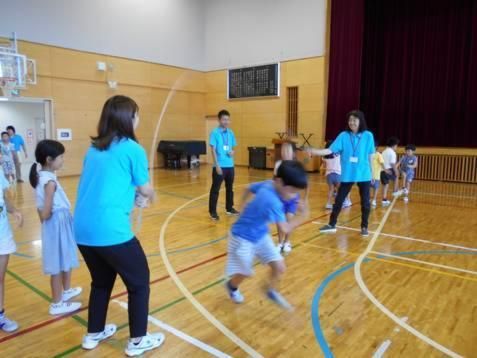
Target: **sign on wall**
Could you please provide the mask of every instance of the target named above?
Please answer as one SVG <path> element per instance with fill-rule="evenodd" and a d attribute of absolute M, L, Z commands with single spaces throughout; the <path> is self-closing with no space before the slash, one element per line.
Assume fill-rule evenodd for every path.
<path fill-rule="evenodd" d="M 57 140 L 62 141 L 71 141 L 72 139 L 72 129 L 60 128 L 58 129 L 57 130 Z"/>
<path fill-rule="evenodd" d="M 254 97 L 278 97 L 280 88 L 280 64 L 274 64 L 234 69 L 230 69 L 228 72 L 228 78 L 227 90 L 229 99 L 247 98 Z"/>

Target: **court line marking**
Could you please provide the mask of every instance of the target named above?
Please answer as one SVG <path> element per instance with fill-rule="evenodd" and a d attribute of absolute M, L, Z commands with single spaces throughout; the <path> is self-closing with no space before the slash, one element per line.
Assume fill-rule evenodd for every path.
<path fill-rule="evenodd" d="M 241 339 L 211 314 L 191 293 L 185 286 L 176 274 L 167 256 L 165 244 L 165 232 L 170 221 L 180 210 L 188 205 L 209 195 L 209 193 L 205 193 L 181 205 L 167 217 L 161 228 L 159 242 L 159 250 L 161 254 L 161 257 L 171 278 L 182 293 L 190 302 L 205 318 L 234 343 L 252 357 L 256 358 L 261 357 L 263 356 L 254 349 Z"/>
<path fill-rule="evenodd" d="M 411 264 L 399 262 L 394 261 L 380 257 L 370 256 L 370 259 L 385 263 L 414 269 L 438 274 L 455 278 L 457 278 L 469 281 L 477 282 L 476 278 L 464 276 L 457 274 L 423 267 Z M 337 252 L 342 254 L 346 254 L 352 256 L 359 256 L 360 254 L 355 252 L 349 251 L 345 251 L 328 247 L 318 245 L 310 243 L 302 243 L 306 246 L 314 247 L 319 249 Z M 477 253 L 461 251 L 439 251 L 439 254 L 448 254 L 477 255 Z M 435 254 L 437 251 L 419 251 L 420 254 Z M 398 255 L 401 253 L 396 253 L 393 255 Z"/>
<path fill-rule="evenodd" d="M 324 336 L 324 333 L 321 327 L 319 316 L 319 303 L 328 284 L 339 276 L 353 267 L 354 263 L 350 263 L 336 270 L 327 276 L 321 283 L 315 292 L 312 301 L 311 313 L 312 319 L 312 324 L 315 336 L 326 358 L 333 357 L 331 350 Z M 409 252 L 395 252 L 394 255 L 408 255 L 431 254 L 437 255 L 458 254 L 466 254 L 477 255 L 477 253 L 469 253 L 461 251 L 457 251 L 453 252 L 449 251 L 411 251 Z M 367 263 L 376 260 L 380 261 L 379 258 L 373 258 L 367 258 L 363 261 Z M 325 247 L 321 247 L 317 245 L 308 245 L 310 246 L 325 249 L 330 249 Z M 408 321 L 409 317 L 402 317 L 402 321 Z M 386 260 L 381 260 L 401 265 L 403 264 Z M 427 271 L 435 271 L 421 268 L 420 269 Z M 439 271 L 434 272 L 445 274 Z M 452 274 L 446 274 L 452 276 Z M 412 266 L 405 264 L 407 266 Z"/>
<path fill-rule="evenodd" d="M 373 295 L 364 282 L 361 272 L 361 265 L 363 261 L 373 248 L 376 242 L 398 199 L 397 195 L 386 211 L 377 229 L 374 233 L 368 245 L 356 261 L 354 267 L 354 273 L 355 279 L 358 285 L 367 298 L 382 312 L 397 324 L 429 345 L 430 345 L 441 352 L 455 358 L 461 357 L 460 355 L 428 337 L 397 316 L 385 306 Z"/>
<path fill-rule="evenodd" d="M 148 321 L 152 324 L 174 335 L 188 343 L 195 346 L 200 349 L 216 357 L 221 358 L 230 358 L 232 357 L 219 350 L 191 336 L 169 325 L 150 315 L 148 315 Z M 126 310 L 128 310 L 128 303 L 118 300 L 112 300 L 116 303 L 121 307 Z"/>
<path fill-rule="evenodd" d="M 405 240 L 426 243 L 441 246 L 464 250 L 473 251 L 477 252 L 477 248 L 468 247 L 464 246 L 456 245 L 447 243 L 430 241 L 430 240 L 421 239 L 393 234 L 385 233 L 379 233 L 380 236 L 384 236 L 394 238 Z M 353 231 L 360 232 L 360 230 L 355 228 L 344 226 L 337 225 L 336 227 L 342 229 Z M 326 223 L 318 221 L 314 221 L 313 224 L 319 225 L 323 225 Z M 374 234 L 374 231 L 369 231 L 369 233 Z"/>
<path fill-rule="evenodd" d="M 430 262 L 423 260 L 414 259 L 396 255 L 375 251 L 373 250 L 369 252 L 380 256 L 381 256 L 399 259 L 400 260 L 418 263 L 449 270 L 475 275 L 477 275 L 477 272 L 475 271 L 463 269 L 456 267 Z"/>
<path fill-rule="evenodd" d="M 82 318 L 76 315 L 88 309 L 88 306 L 84 306 L 73 313 L 53 318 L 16 331 L 6 336 L 0 338 L 0 344 L 22 335 L 35 331 L 38 329 L 56 322 L 60 320 L 72 317 Z M 48 295 L 41 291 L 31 284 L 23 279 L 21 277 L 10 270 L 7 270 L 7 274 L 11 275 L 15 279 L 44 299 L 50 301 L 51 299 Z M 180 270 L 176 273 L 183 273 L 211 262 L 226 256 L 226 254 L 224 253 L 204 260 Z M 169 275 L 165 275 L 150 282 L 150 285 L 157 283 L 169 278 Z M 111 300 L 118 298 L 127 294 L 127 291 L 123 291 L 111 296 Z"/>

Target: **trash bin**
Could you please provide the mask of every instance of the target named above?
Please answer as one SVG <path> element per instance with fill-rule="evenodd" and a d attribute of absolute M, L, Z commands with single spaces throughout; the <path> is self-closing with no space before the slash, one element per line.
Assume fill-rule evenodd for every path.
<path fill-rule="evenodd" d="M 261 169 L 265 169 L 266 167 L 266 147 L 248 147 L 249 155 L 249 168 Z"/>

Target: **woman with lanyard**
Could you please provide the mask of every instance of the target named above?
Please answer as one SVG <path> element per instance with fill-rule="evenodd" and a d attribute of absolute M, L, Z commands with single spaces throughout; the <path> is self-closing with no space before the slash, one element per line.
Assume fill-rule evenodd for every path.
<path fill-rule="evenodd" d="M 344 201 L 351 189 L 354 183 L 358 184 L 360 194 L 362 219 L 361 224 L 361 236 L 368 236 L 368 219 L 370 211 L 370 187 L 372 175 L 371 167 L 371 161 L 372 155 L 375 151 L 373 134 L 367 130 L 364 113 L 355 109 L 347 114 L 347 128 L 342 132 L 338 136 L 328 149 L 310 149 L 309 152 L 314 155 L 324 156 L 334 153 L 339 153 L 341 160 L 341 182 L 328 224 L 320 228 L 320 232 L 327 233 L 332 232 L 336 232 L 336 223 Z"/>
<path fill-rule="evenodd" d="M 129 337 L 125 352 L 129 356 L 135 356 L 158 347 L 164 342 L 165 337 L 163 333 L 147 334 L 150 290 L 149 284 L 150 272 L 146 256 L 140 243 L 133 232 L 130 217 L 135 202 L 140 203 L 154 198 L 154 190 L 149 179 L 147 155 L 142 146 L 137 142 L 135 130 L 139 122 L 139 108 L 135 101 L 128 97 L 118 95 L 108 99 L 104 105 L 98 125 L 98 135 L 92 138 L 92 144 L 86 154 L 79 184 L 74 219 L 75 235 L 78 246 L 92 278 L 88 312 L 88 333 L 83 337 L 82 348 L 89 350 L 96 348 L 100 342 L 112 336 L 118 330 L 115 324 L 106 324 L 107 312 L 116 278 L 119 274 L 127 289 L 128 295 Z"/>

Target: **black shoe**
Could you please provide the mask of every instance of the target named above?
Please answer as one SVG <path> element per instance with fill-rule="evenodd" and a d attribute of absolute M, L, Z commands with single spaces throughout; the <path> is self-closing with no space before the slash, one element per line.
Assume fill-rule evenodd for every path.
<path fill-rule="evenodd" d="M 19 179 L 18 178 L 17 183 L 23 183 L 25 182 L 21 179 Z"/>
<path fill-rule="evenodd" d="M 361 236 L 366 237 L 370 236 L 369 235 L 368 229 L 364 227 L 362 228 L 361 229 Z"/>
<path fill-rule="evenodd" d="M 231 210 L 227 211 L 226 210 L 226 214 L 232 216 L 236 216 L 240 214 L 239 211 L 235 210 L 237 209 L 232 208 Z"/>
<path fill-rule="evenodd" d="M 210 214 L 210 218 L 214 221 L 219 221 L 220 218 L 219 217 L 215 212 L 214 214 Z"/>
<path fill-rule="evenodd" d="M 336 233 L 336 231 L 337 231 L 335 226 L 332 226 L 328 224 L 320 228 L 320 232 L 323 233 Z"/>

